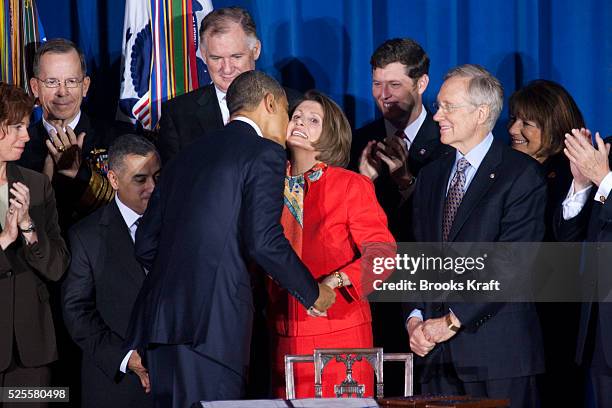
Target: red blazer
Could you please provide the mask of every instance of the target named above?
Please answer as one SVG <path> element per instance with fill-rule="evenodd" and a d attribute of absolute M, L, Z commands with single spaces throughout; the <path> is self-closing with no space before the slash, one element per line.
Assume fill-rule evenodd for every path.
<path fill-rule="evenodd" d="M 304 198 L 302 256 L 302 260 L 316 279 L 320 281 L 335 271 L 340 270 L 350 277 L 351 285 L 340 289 L 337 293 L 336 303 L 327 311 L 327 317 L 314 318 L 307 315 L 305 308 L 294 298 L 276 285 L 270 285 L 270 320 L 277 334 L 285 336 L 302 336 L 324 334 L 357 326 L 372 321 L 369 305 L 365 298 L 371 285 L 362 281 L 361 256 L 364 244 L 385 242 L 390 244 L 376 250 L 376 256 L 394 256 L 396 246 L 394 238 L 387 228 L 387 218 L 377 201 L 373 184 L 368 178 L 348 170 L 329 166 L 318 180 L 312 182 L 306 176 L 306 193 Z M 367 256 L 373 255 L 371 250 Z"/>

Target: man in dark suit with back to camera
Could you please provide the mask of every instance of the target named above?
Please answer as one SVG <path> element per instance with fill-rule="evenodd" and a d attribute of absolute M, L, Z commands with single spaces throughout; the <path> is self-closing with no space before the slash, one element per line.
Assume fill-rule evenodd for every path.
<path fill-rule="evenodd" d="M 409 205 L 409 197 L 413 190 L 415 178 L 418 174 L 422 166 L 441 156 L 448 148 L 440 143 L 439 128 L 423 105 L 423 95 L 429 83 L 429 58 L 421 46 L 413 40 L 396 38 L 388 40 L 379 46 L 373 54 L 370 61 L 372 72 L 372 94 L 383 117 L 355 131 L 351 151 L 351 167 L 374 180 L 378 200 L 388 216 L 390 229 L 398 241 L 412 241 Z"/>
<path fill-rule="evenodd" d="M 420 242 L 537 242 L 543 239 L 546 185 L 536 161 L 494 139 L 491 132 L 502 109 L 503 91 L 500 82 L 480 66 L 465 65 L 449 70 L 437 98 L 438 109 L 433 119 L 440 125 L 441 142 L 457 150 L 421 169 L 413 197 L 415 238 Z M 539 402 L 534 376 L 544 370 L 541 333 L 535 306 L 531 303 L 447 303 L 422 303 L 410 313 L 406 323 L 412 351 L 423 358 L 424 369 L 421 384 L 423 392 L 479 396 L 511 399 L 511 407 L 537 407 Z"/>
<path fill-rule="evenodd" d="M 250 70 L 254 70 L 261 51 L 261 43 L 257 36 L 255 23 L 247 11 L 239 7 L 228 7 L 213 10 L 203 18 L 199 32 L 200 50 L 208 69 L 212 83 L 165 102 L 162 106 L 162 116 L 160 117 L 158 147 L 164 164 L 187 145 L 204 135 L 220 129 L 229 121 L 229 112 L 226 100 L 226 92 L 233 80 L 241 73 Z M 287 90 L 290 102 L 298 96 Z"/>
<path fill-rule="evenodd" d="M 140 355 L 135 351 L 125 354 L 123 344 L 131 311 L 145 277 L 145 271 L 135 258 L 133 241 L 139 221 L 146 208 L 160 170 L 160 160 L 154 146 L 144 138 L 134 135 L 124 135 L 117 138 L 109 150 L 109 180 L 116 193 L 114 200 L 75 225 L 69 232 L 72 260 L 62 288 L 63 312 L 65 323 L 71 336 L 83 351 L 81 370 L 82 388 L 81 407 L 117 407 L 152 407 L 151 397 L 146 394 L 149 390 L 148 374 L 142 365 Z"/>
<path fill-rule="evenodd" d="M 146 347 L 148 365 L 155 405 L 159 407 L 185 407 L 200 400 L 239 399 L 244 395 L 253 315 L 253 294 L 245 257 L 253 260 L 299 300 L 314 315 L 321 313 L 333 303 L 335 296 L 330 288 L 315 281 L 285 239 L 280 222 L 286 161 L 284 146 L 288 120 L 286 96 L 282 87 L 273 79 L 259 71 L 248 71 L 237 77 L 228 89 L 227 100 L 232 120 L 225 128 L 195 142 L 166 166 L 137 232 L 136 256 L 150 272 L 141 291 L 132 316 L 128 344 L 130 348 Z"/>

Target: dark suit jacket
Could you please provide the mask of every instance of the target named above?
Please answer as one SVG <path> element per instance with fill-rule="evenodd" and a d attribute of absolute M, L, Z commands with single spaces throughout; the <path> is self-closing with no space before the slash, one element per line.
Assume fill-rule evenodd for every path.
<path fill-rule="evenodd" d="M 204 135 L 223 128 L 224 126 L 222 115 L 217 98 L 213 83 L 167 101 L 162 106 L 162 115 L 159 122 L 159 133 L 157 145 L 163 164 L 167 162 L 186 146 Z M 301 96 L 297 91 L 285 88 L 290 106 L 294 106 Z"/>
<path fill-rule="evenodd" d="M 412 224 L 410 207 L 411 203 L 410 198 L 403 203 L 397 186 L 391 179 L 388 172 L 384 172 L 375 181 L 376 194 L 379 202 L 388 216 L 390 229 L 398 241 L 413 241 L 411 224 Z M 441 144 L 438 125 L 433 119 L 429 111 L 409 150 L 408 163 L 411 172 L 417 177 L 422 167 L 428 163 L 440 157 L 450 150 L 448 146 Z M 354 132 L 351 148 L 351 162 L 349 167 L 358 172 L 359 161 L 362 151 L 370 140 L 383 141 L 386 136 L 384 119 L 380 118 Z"/>
<path fill-rule="evenodd" d="M 285 239 L 280 222 L 283 203 L 283 194 L 286 159 L 284 150 L 278 144 L 258 136 L 253 128 L 244 122 L 233 121 L 223 129 L 195 142 L 165 168 L 137 232 L 136 256 L 150 271 L 135 307 L 128 337 L 130 348 L 156 343 L 165 344 L 192 344 L 200 352 L 243 375 L 248 364 L 253 308 L 251 281 L 244 257 L 250 257 L 308 308 L 319 297 L 317 284 Z"/>
<path fill-rule="evenodd" d="M 545 242 L 552 242 L 556 241 L 553 224 L 556 212 L 566 197 L 573 179 L 570 168 L 569 161 L 562 152 L 548 158 L 542 165 L 544 175 L 546 179 L 548 192 L 545 216 L 546 225 Z"/>
<path fill-rule="evenodd" d="M 110 197 L 109 185 L 104 180 L 100 180 L 104 185 L 99 188 L 104 191 L 95 191 L 94 193 L 101 196 L 101 200 L 96 201 L 90 206 L 84 207 L 79 203 L 90 186 L 92 178 L 92 171 L 89 165 L 90 152 L 97 148 L 107 149 L 114 139 L 118 131 L 106 122 L 93 120 L 82 110 L 80 119 L 74 131 L 77 136 L 82 132 L 86 133 L 83 146 L 81 167 L 74 179 L 55 173 L 52 183 L 57 199 L 57 208 L 60 226 L 65 233 L 76 220 L 90 213 L 101 205 Z M 30 139 L 23 154 L 17 164 L 38 172 L 43 172 L 45 158 L 49 152 L 45 142 L 48 138 L 48 134 L 41 120 L 28 128 Z"/>
<path fill-rule="evenodd" d="M 203 135 L 224 128 L 223 120 L 213 84 L 209 84 L 165 102 L 162 106 L 162 115 L 159 122 L 159 134 L 157 145 L 163 164 L 167 163 L 171 159 L 184 147 Z"/>
<path fill-rule="evenodd" d="M 47 177 L 9 162 L 6 169 L 9 186 L 18 181 L 28 186 L 30 193 L 30 205 L 29 214 L 37 228 L 38 242 L 32 245 L 26 245 L 20 237 L 4 250 L 0 250 L 0 371 L 6 370 L 11 362 L 14 353 L 19 352 L 19 358 L 25 367 L 35 367 L 48 364 L 57 359 L 55 331 L 49 301 L 47 282 L 59 280 L 64 273 L 69 261 L 69 255 L 65 244 L 60 235 L 53 191 Z"/>
<path fill-rule="evenodd" d="M 452 356 L 452 363 L 460 379 L 464 381 L 481 381 L 531 375 L 544 371 L 544 364 L 539 323 L 534 305 L 530 303 L 457 303 L 435 304 L 423 304 L 425 319 L 442 316 L 452 310 L 463 324 L 463 329 L 446 343 L 442 343 L 427 357 L 426 364 L 432 365 L 449 363 L 448 358 Z M 448 242 L 540 242 L 544 235 L 544 208 L 546 200 L 546 185 L 537 162 L 522 153 L 515 151 L 498 141 L 494 141 L 467 190 L 458 210 L 448 238 Z M 413 197 L 415 237 L 420 242 L 442 242 L 442 221 L 447 185 L 455 159 L 455 151 L 423 168 L 420 174 Z"/>
<path fill-rule="evenodd" d="M 562 205 L 558 206 L 555 216 L 555 236 L 560 241 L 584 241 L 592 243 L 599 242 L 612 242 L 612 197 L 608 197 L 603 204 L 593 199 L 598 188 L 594 185 L 585 205 L 577 216 L 566 221 L 562 215 Z M 612 302 L 603 302 L 598 304 L 597 319 L 592 318 L 593 304 L 589 302 L 584 302 L 581 307 L 576 349 L 576 361 L 579 365 L 586 359 L 585 353 L 588 341 L 592 342 L 596 339 L 587 338 L 595 332 L 590 333 L 589 324 L 592 319 L 601 332 L 601 343 L 606 365 L 612 368 L 612 316 Z M 584 261 L 581 273 L 589 275 L 583 281 L 593 285 L 597 284 L 600 291 L 612 288 L 612 278 L 609 272 L 612 254 L 606 248 L 593 244 L 587 244 L 583 256 Z M 612 156 L 609 156 L 609 165 L 612 166 Z M 612 140 L 608 138 L 604 141 L 609 144 Z M 595 290 L 595 286 L 585 289 Z"/>
<path fill-rule="evenodd" d="M 68 272 L 62 286 L 62 300 L 64 321 L 71 336 L 83 351 L 82 366 L 82 407 L 145 407 L 152 406 L 135 374 L 119 375 L 119 367 L 126 353 L 122 346 L 132 308 L 145 277 L 144 271 L 134 256 L 134 246 L 127 226 L 114 200 L 84 219 L 70 229 L 69 236 L 72 258 Z"/>

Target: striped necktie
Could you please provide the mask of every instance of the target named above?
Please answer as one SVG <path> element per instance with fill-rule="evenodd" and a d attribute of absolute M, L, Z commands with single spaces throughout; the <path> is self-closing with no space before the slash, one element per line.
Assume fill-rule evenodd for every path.
<path fill-rule="evenodd" d="M 461 158 L 457 163 L 457 168 L 454 176 L 452 180 L 445 200 L 443 220 L 443 241 L 447 241 L 453 223 L 458 209 L 463 198 L 466 184 L 466 176 L 465 172 L 470 165 L 468 161 L 464 158 Z"/>

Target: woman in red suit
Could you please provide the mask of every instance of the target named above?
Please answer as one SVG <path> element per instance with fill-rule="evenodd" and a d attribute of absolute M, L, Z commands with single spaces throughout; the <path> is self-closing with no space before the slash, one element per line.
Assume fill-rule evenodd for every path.
<path fill-rule="evenodd" d="M 275 395 L 285 398 L 284 359 L 285 354 L 312 354 L 315 348 L 365 348 L 373 346 L 370 307 L 365 297 L 371 288 L 371 281 L 361 275 L 361 258 L 370 257 L 374 251 L 379 256 L 395 256 L 395 241 L 387 227 L 387 219 L 376 198 L 373 184 L 368 178 L 342 168 L 348 163 L 351 140 L 350 126 L 343 112 L 331 99 L 316 91 L 309 91 L 294 111 L 287 129 L 287 144 L 291 158 L 286 175 L 282 222 L 286 236 L 314 277 L 337 290 L 336 302 L 327 312 L 327 316 L 311 317 L 290 295 L 273 284 L 269 284 L 270 300 L 270 321 L 273 332 L 273 385 Z M 303 363 L 294 365 L 296 398 L 314 397 L 314 370 L 312 364 Z M 323 372 L 323 397 L 334 397 L 333 384 L 339 384 L 345 377 L 344 364 L 331 361 Z M 366 361 L 354 364 L 353 377 L 366 386 L 365 395 L 373 395 L 373 371 Z M 373 249 L 364 243 L 390 243 Z"/>

